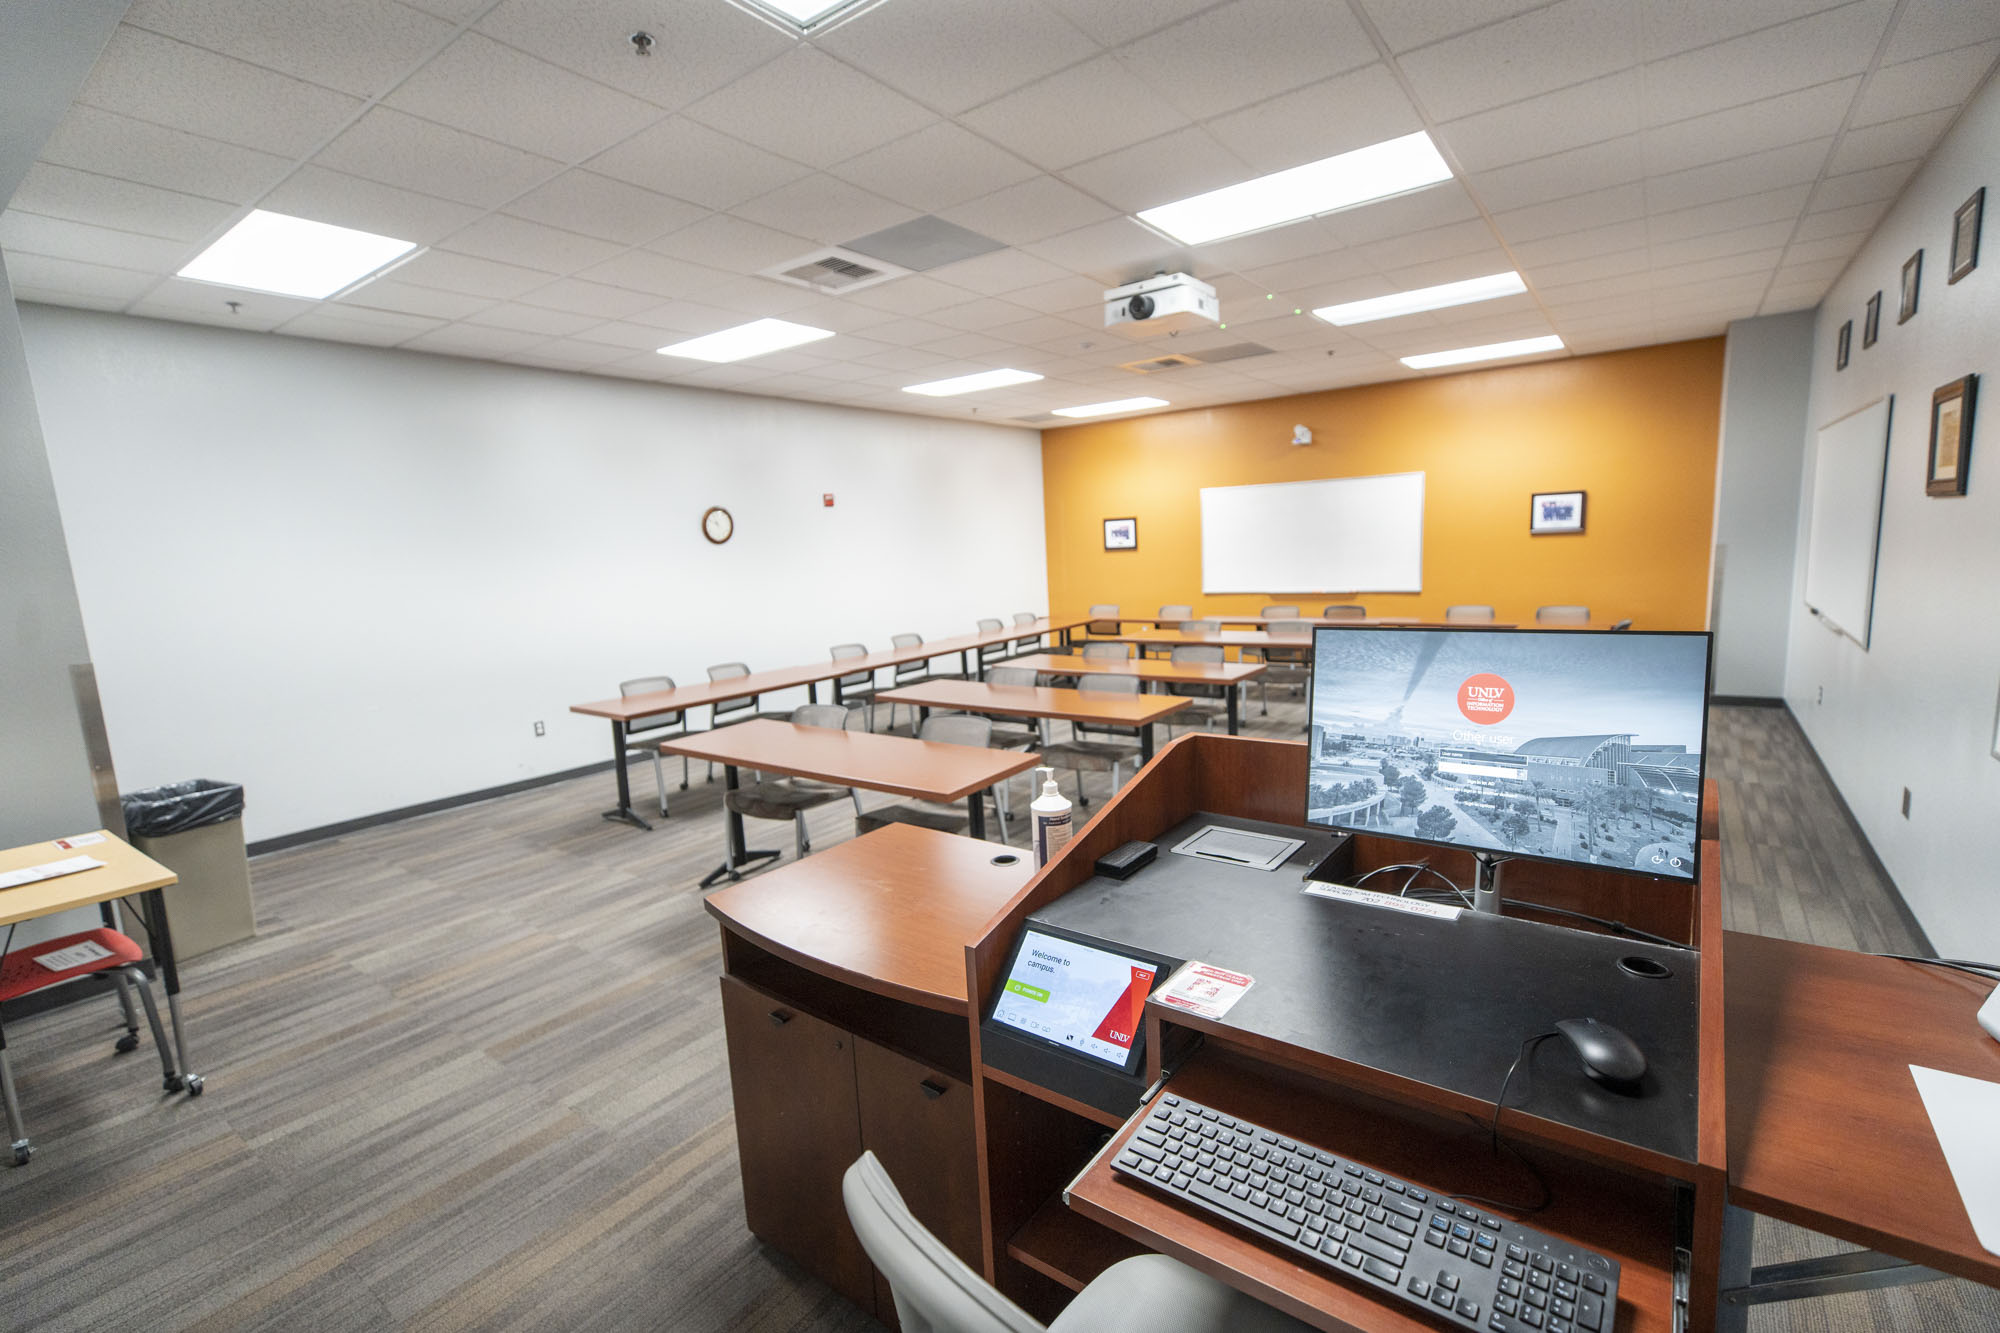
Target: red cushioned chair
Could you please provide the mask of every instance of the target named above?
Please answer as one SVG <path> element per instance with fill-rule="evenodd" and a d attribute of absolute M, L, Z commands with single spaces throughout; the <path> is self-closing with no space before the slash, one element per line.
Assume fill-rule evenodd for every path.
<path fill-rule="evenodd" d="M 176 1074 L 146 973 L 138 965 L 143 951 L 125 934 L 108 928 L 99 928 L 31 945 L 0 956 L 0 1003 L 99 973 L 109 972 L 117 986 L 126 1017 L 127 1034 L 115 1044 L 120 1054 L 136 1049 L 139 1038 L 128 986 L 135 984 L 162 1060 L 167 1091 L 179 1091 L 183 1084 Z M 34 1151 L 25 1131 L 7 1055 L 4 1031 L 0 1031 L 0 1091 L 15 1165 L 25 1165 Z M 86 944 L 95 946 L 108 954 L 56 970 L 37 960 Z M 199 1090 L 188 1080 L 191 1095 Z"/>

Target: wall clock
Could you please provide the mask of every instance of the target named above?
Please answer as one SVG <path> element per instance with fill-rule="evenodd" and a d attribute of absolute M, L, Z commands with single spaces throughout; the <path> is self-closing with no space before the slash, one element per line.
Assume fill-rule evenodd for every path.
<path fill-rule="evenodd" d="M 703 513 L 701 522 L 703 534 L 710 542 L 719 545 L 727 542 L 733 536 L 733 518 L 728 510 L 719 506 L 712 506 Z"/>

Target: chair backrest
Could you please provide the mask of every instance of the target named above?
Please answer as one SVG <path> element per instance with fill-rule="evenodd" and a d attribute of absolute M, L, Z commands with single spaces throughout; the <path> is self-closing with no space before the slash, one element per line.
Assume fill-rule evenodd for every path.
<path fill-rule="evenodd" d="M 1615 632 L 1620 631 L 1629 631 L 1633 623 L 1631 619 L 1627 618 L 1619 621 L 1610 626 L 1610 630 Z"/>
<path fill-rule="evenodd" d="M 1221 623 L 1219 619 L 1199 619 L 1183 621 L 1179 627 L 1181 634 L 1190 636 L 1212 634 L 1220 631 Z"/>
<path fill-rule="evenodd" d="M 1170 658 L 1173 663 L 1220 664 L 1226 659 L 1224 649 L 1221 645 L 1201 644 L 1186 644 L 1172 647 Z M 1231 687 L 1226 685 L 1182 682 L 1172 682 L 1167 687 L 1169 693 L 1182 696 L 1204 698 L 1224 698 Z"/>
<path fill-rule="evenodd" d="M 889 1284 L 903 1333 L 1046 1333 L 1045 1327 L 990 1286 L 915 1219 L 873 1152 L 865 1151 L 843 1174 L 842 1197 L 851 1225 L 866 1254 Z"/>
<path fill-rule="evenodd" d="M 1537 608 L 1535 619 L 1539 623 L 1551 623 L 1574 624 L 1587 623 L 1590 619 L 1590 611 L 1587 606 L 1577 605 L 1548 605 Z"/>
<path fill-rule="evenodd" d="M 646 732 L 684 725 L 684 709 L 645 715 L 628 720 L 625 729 L 628 739 Z M 676 689 L 676 684 L 670 676 L 649 676 L 620 682 L 621 698 Z"/>
<path fill-rule="evenodd" d="M 1162 628 L 1172 628 L 1193 617 L 1193 608 L 1191 604 L 1163 604 L 1159 609 L 1159 623 Z"/>
<path fill-rule="evenodd" d="M 1089 614 L 1094 617 L 1100 617 L 1115 618 L 1120 612 L 1120 607 L 1116 604 L 1093 604 L 1089 609 Z"/>
<path fill-rule="evenodd" d="M 929 659 L 925 658 L 899 664 L 893 668 L 893 676 L 896 682 L 928 674 Z M 892 634 L 892 647 L 899 650 L 920 647 L 924 642 L 921 634 L 911 633 Z"/>
<path fill-rule="evenodd" d="M 1171 651 L 1171 661 L 1175 663 L 1221 664 L 1225 659 L 1224 649 L 1221 645 L 1198 644 L 1175 645 Z"/>
<path fill-rule="evenodd" d="M 1016 626 L 1034 625 L 1040 618 L 1037 613 L 1029 611 L 1027 612 L 1016 612 L 1013 616 L 1013 621 Z"/>
<path fill-rule="evenodd" d="M 1123 643 L 1087 643 L 1083 645 L 1082 656 L 1089 660 L 1129 660 L 1131 653 L 1130 645 Z"/>
<path fill-rule="evenodd" d="M 709 666 L 706 670 L 711 683 L 744 677 L 751 674 L 747 664 L 742 662 L 732 662 Z M 755 710 L 757 706 L 757 696 L 752 695 L 712 705 L 712 716 L 717 719 L 738 711 Z"/>
<path fill-rule="evenodd" d="M 1274 634 L 1300 634 L 1309 632 L 1312 627 L 1307 621 L 1294 619 L 1295 620 L 1278 620 L 1269 622 L 1266 627 L 1266 632 Z"/>
<path fill-rule="evenodd" d="M 1495 608 L 1491 605 L 1464 604 L 1447 607 L 1445 617 L 1446 621 L 1489 622 L 1495 619 Z"/>
<path fill-rule="evenodd" d="M 1002 659 L 1007 655 L 1011 645 L 1005 642 L 998 642 L 982 645 L 978 650 L 978 656 L 982 665 L 987 662 Z M 1002 631 L 1005 627 L 1004 622 L 997 618 L 980 618 L 977 623 L 978 633 L 987 634 Z"/>
<path fill-rule="evenodd" d="M 814 704 L 802 705 L 794 709 L 791 716 L 792 722 L 797 725 L 828 729 L 844 729 L 853 710 L 837 704 Z"/>
<path fill-rule="evenodd" d="M 865 688 L 874 685 L 874 671 L 863 671 L 839 677 L 835 683 L 839 689 Z M 835 644 L 830 649 L 831 660 L 837 661 L 866 656 L 868 651 L 863 643 Z"/>
<path fill-rule="evenodd" d="M 1041 640 L 1039 634 L 1027 637 L 1017 639 L 1012 642 L 1017 651 L 1029 651 L 1041 647 Z M 1013 622 L 1016 627 L 1032 626 L 1041 618 L 1036 612 L 1016 612 L 1013 616 Z"/>
<path fill-rule="evenodd" d="M 1298 617 L 1300 607 L 1296 604 L 1277 604 L 1264 606 L 1259 614 L 1266 618 L 1275 617 Z"/>
<path fill-rule="evenodd" d="M 1282 644 L 1265 646 L 1263 653 L 1266 660 L 1273 663 L 1299 664 L 1307 660 L 1309 649 Z M 1266 632 L 1273 634 L 1302 634 L 1310 632 L 1313 627 L 1305 620 L 1274 620 L 1266 624 Z"/>
<path fill-rule="evenodd" d="M 1032 687 L 1037 684 L 1037 672 L 1030 668 L 998 666 L 987 670 L 985 674 L 986 683 L 999 686 L 1021 686 Z"/>
<path fill-rule="evenodd" d="M 1136 675 L 1120 673 L 1098 673 L 1080 677 L 1078 687 L 1081 692 L 1105 694 L 1137 694 L 1141 692 L 1142 681 Z"/>
<path fill-rule="evenodd" d="M 1322 607 L 1321 619 L 1364 619 L 1368 616 L 1365 606 L 1354 604 L 1329 604 Z"/>
<path fill-rule="evenodd" d="M 1005 628 L 1003 621 L 997 618 L 980 618 L 977 623 L 978 632 L 985 633 L 998 632 Z"/>
<path fill-rule="evenodd" d="M 1089 615 L 1093 618 L 1086 627 L 1087 632 L 1098 634 L 1117 634 L 1121 627 L 1119 620 L 1120 608 L 1117 604 L 1095 604 L 1090 607 Z"/>
<path fill-rule="evenodd" d="M 992 724 L 991 719 L 967 714 L 949 714 L 940 716 L 935 715 L 925 720 L 918 731 L 918 739 L 928 741 L 982 748 L 989 748 Z"/>

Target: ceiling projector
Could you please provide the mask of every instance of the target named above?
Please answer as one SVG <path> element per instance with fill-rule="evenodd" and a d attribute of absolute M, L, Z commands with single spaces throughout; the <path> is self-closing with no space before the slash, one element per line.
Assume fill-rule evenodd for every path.
<path fill-rule="evenodd" d="M 1105 292 L 1104 326 L 1132 336 L 1145 337 L 1174 334 L 1186 330 L 1211 327 L 1219 321 L 1219 303 L 1213 287 L 1182 273 L 1161 274 Z"/>

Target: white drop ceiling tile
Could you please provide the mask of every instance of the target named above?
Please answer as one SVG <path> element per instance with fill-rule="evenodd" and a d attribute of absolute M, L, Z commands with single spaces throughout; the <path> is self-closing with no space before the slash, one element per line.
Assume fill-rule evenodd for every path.
<path fill-rule="evenodd" d="M 934 358 L 924 351 L 906 347 L 891 347 L 856 360 L 856 364 L 880 371 L 905 375 L 925 369 L 934 363 Z"/>
<path fill-rule="evenodd" d="M 592 171 L 714 209 L 725 209 L 809 174 L 811 168 L 726 135 L 678 115 L 645 130 L 594 158 L 588 165 Z"/>
<path fill-rule="evenodd" d="M 1329 219 L 1321 218 L 1285 225 L 1246 235 L 1204 244 L 1191 252 L 1196 260 L 1192 267 L 1179 263 L 1168 264 L 1169 271 L 1189 271 L 1201 276 L 1220 271 L 1253 274 L 1271 267 L 1339 250 L 1343 246 Z M 1156 246 L 1170 247 L 1174 244 L 1147 231 Z M 1145 275 L 1143 268 L 1135 277 Z M 1100 224 L 1109 229 L 1112 223 Z"/>
<path fill-rule="evenodd" d="M 1800 261 L 1788 256 L 1786 262 L 1776 269 L 1772 277 L 1772 286 L 1790 286 L 1814 283 L 1829 284 L 1844 271 L 1848 262 L 1846 256 Z"/>
<path fill-rule="evenodd" d="M 808 45 L 802 45 L 689 106 L 686 114 L 700 123 L 776 153 L 823 168 L 910 133 L 937 119 L 931 112 L 879 82 Z"/>
<path fill-rule="evenodd" d="M 993 337 L 1009 344 L 1040 347 L 1049 344 L 1067 342 L 1072 349 L 1077 348 L 1081 342 L 1093 340 L 1093 333 L 1101 333 L 1070 321 L 1052 316 L 1043 315 L 991 327 L 989 331 Z"/>
<path fill-rule="evenodd" d="M 1558 299 L 1545 295 L 1545 305 L 1558 328 L 1628 326 L 1640 318 L 1639 312 L 1649 308 L 1649 293 L 1634 286 L 1623 286 L 1611 289 L 1612 295 L 1591 296 L 1588 292 L 1608 290 L 1602 286 L 1586 286 L 1578 283 L 1579 294 Z"/>
<path fill-rule="evenodd" d="M 1449 121 L 1628 69 L 1639 61 L 1639 7 L 1622 0 L 1560 0 L 1556 3 L 1405 54 L 1400 62 L 1422 105 L 1435 120 Z"/>
<path fill-rule="evenodd" d="M 1537 264 L 1561 262 L 1646 247 L 1651 239 L 1644 219 L 1635 220 L 1529 241 L 1512 240 L 1511 247 L 1516 256 L 1532 270 Z"/>
<path fill-rule="evenodd" d="M 826 244 L 840 244 L 891 227 L 919 216 L 914 210 L 824 173 L 817 173 L 735 206 L 732 212 L 739 217 Z"/>
<path fill-rule="evenodd" d="M 817 247 L 809 238 L 773 229 L 729 214 L 716 213 L 646 246 L 649 250 L 687 262 L 736 273 L 755 272 L 801 256 Z"/>
<path fill-rule="evenodd" d="M 1549 0 L 1363 0 L 1362 5 L 1393 52 L 1405 52 L 1546 5 Z"/>
<path fill-rule="evenodd" d="M 1466 186 L 1489 210 L 1502 211 L 1642 180 L 1650 169 L 1641 149 L 1641 137 L 1633 134 L 1474 174 Z"/>
<path fill-rule="evenodd" d="M 806 299 L 788 311 L 785 318 L 845 335 L 827 346 L 824 354 L 837 359 L 853 359 L 862 354 L 858 351 L 850 354 L 843 349 L 857 340 L 851 336 L 895 319 L 893 314 L 848 302 L 844 298 L 803 293 Z"/>
<path fill-rule="evenodd" d="M 1934 110 L 1958 107 L 1971 93 L 2000 55 L 2000 41 L 1991 40 L 1878 69 L 1869 81 L 1852 118 L 1851 126 L 1867 126 Z"/>
<path fill-rule="evenodd" d="M 655 296 L 575 278 L 564 278 L 527 292 L 519 299 L 527 304 L 605 319 L 624 319 L 657 305 Z"/>
<path fill-rule="evenodd" d="M 1003 249 L 928 271 L 926 276 L 987 296 L 1002 296 L 1017 302 L 1017 292 L 1047 283 L 1067 284 L 1075 279 L 1068 271 L 1022 251 Z"/>
<path fill-rule="evenodd" d="M 1655 289 L 1758 275 L 1766 278 L 1776 269 L 1783 252 L 1781 246 L 1677 264 L 1656 264 L 1646 280 Z"/>
<path fill-rule="evenodd" d="M 1240 157 L 1256 174 L 1273 172 L 1410 134 L 1425 127 L 1399 84 L 1385 65 L 1377 62 L 1203 122 L 1215 139 Z"/>
<path fill-rule="evenodd" d="M 464 324 L 455 324 L 408 339 L 403 345 L 414 350 L 453 355 L 487 358 L 505 356 L 548 340 L 542 335 L 482 327 Z"/>
<path fill-rule="evenodd" d="M 1029 316 L 1030 312 L 1009 302 L 993 298 L 982 298 L 936 309 L 927 313 L 925 318 L 959 331 L 979 331 L 1018 321 Z"/>
<path fill-rule="evenodd" d="M 879 342 L 867 337 L 844 333 L 837 337 L 823 340 L 811 346 L 830 366 L 848 362 L 859 362 L 869 356 L 879 353 L 902 350 L 890 344 Z M 802 322 L 814 323 L 818 316 L 803 318 Z M 833 327 L 829 324 L 818 323 L 817 327 Z"/>
<path fill-rule="evenodd" d="M 1641 25 L 1644 59 L 1653 60 L 1727 40 L 1839 6 L 1845 0 L 1677 0 L 1673 5 L 1641 6 Z"/>
<path fill-rule="evenodd" d="M 441 248 L 558 274 L 570 274 L 620 254 L 622 247 L 609 242 L 501 214 L 493 214 L 447 237 Z"/>
<path fill-rule="evenodd" d="M 1259 174 L 1234 153 L 1222 147 L 1205 130 L 1191 126 L 1065 169 L 1063 179 L 1122 211 L 1134 212 L 1237 183 Z"/>
<path fill-rule="evenodd" d="M 1901 190 L 1919 163 L 1912 160 L 1838 176 L 1832 176 L 1820 182 L 1812 197 L 1812 205 L 1817 210 L 1830 210 L 1849 206 L 1893 199 Z"/>
<path fill-rule="evenodd" d="M 1961 0 L 1906 0 L 1882 60 L 1885 65 L 1901 63 L 1964 46 L 2000 38 L 2000 7 L 1981 4 L 1968 4 Z"/>
<path fill-rule="evenodd" d="M 1385 200 L 1329 215 L 1321 220 L 1344 246 L 1362 246 L 1380 240 L 1397 238 L 1479 218 L 1479 210 L 1464 186 L 1454 179 Z"/>
<path fill-rule="evenodd" d="M 236 204 L 248 204 L 282 179 L 292 165 L 286 158 L 162 126 L 84 104 L 74 103 L 40 151 L 40 161 Z"/>
<path fill-rule="evenodd" d="M 77 98 L 83 103 L 205 137 L 294 158 L 310 152 L 361 110 L 364 104 L 356 98 L 123 24 L 113 34 Z"/>
<path fill-rule="evenodd" d="M 1868 234 L 1858 231 L 1806 240 L 1795 240 L 1785 248 L 1784 263 L 1789 263 L 1831 259 L 1839 259 L 1844 263 L 1852 258 Z"/>
<path fill-rule="evenodd" d="M 1040 174 L 1035 167 L 953 123 L 941 121 L 832 167 L 831 174 L 873 193 L 921 211 L 935 213 Z"/>
<path fill-rule="evenodd" d="M 737 323 L 755 317 L 792 317 L 794 312 L 814 299 L 816 294 L 807 289 L 754 276 L 734 276 L 701 292 L 702 301 L 738 313 Z"/>
<path fill-rule="evenodd" d="M 686 336 L 714 331 L 742 322 L 741 316 L 736 312 L 694 301 L 676 300 L 663 303 L 638 312 L 623 322 L 629 325 L 651 327 L 666 334 Z M 680 340 L 672 336 L 658 337 L 656 346 Z"/>
<path fill-rule="evenodd" d="M 1125 46 L 1118 53 L 1118 61 L 1186 115 L 1198 119 L 1224 114 L 1261 100 L 1376 61 L 1377 50 L 1348 7 L 1315 0 L 1232 0 Z"/>
<path fill-rule="evenodd" d="M 144 185 L 39 162 L 30 166 L 9 203 L 11 207 L 50 217 L 183 242 L 203 241 L 217 233 L 241 210 L 236 206 Z"/>
<path fill-rule="evenodd" d="M 693 330 L 671 330 L 625 321 L 603 321 L 579 332 L 574 338 L 634 352 L 656 353 L 658 347 L 670 343 L 683 334 Z"/>
<path fill-rule="evenodd" d="M 493 305 L 492 298 L 407 284 L 390 275 L 370 282 L 339 299 L 338 306 L 371 309 L 450 321 L 464 318 Z"/>
<path fill-rule="evenodd" d="M 21 305 L 39 304 L 109 312 L 122 312 L 130 298 L 126 297 L 93 295 L 53 288 L 28 285 L 16 282 L 11 285 L 16 302 Z"/>
<path fill-rule="evenodd" d="M 580 271 L 575 275 L 593 281 L 652 294 L 659 297 L 686 297 L 698 295 L 732 279 L 736 275 L 642 249 L 629 251 L 605 262 Z"/>
<path fill-rule="evenodd" d="M 1847 131 L 1826 163 L 1829 174 L 1843 174 L 1925 157 L 1957 114 L 1956 109 L 1945 109 Z"/>
<path fill-rule="evenodd" d="M 709 209 L 590 171 L 571 170 L 507 205 L 508 214 L 625 245 L 638 245 L 660 237 L 706 216 Z"/>
<path fill-rule="evenodd" d="M 10 257 L 33 254 L 158 274 L 178 269 L 196 251 L 190 243 L 161 239 L 13 209 L 0 214 L 0 249 Z"/>
<path fill-rule="evenodd" d="M 671 4 L 634 4 L 627 0 L 503 0 L 477 21 L 476 29 L 520 50 L 667 109 L 674 109 L 706 94 L 795 47 L 796 41 L 771 25 L 747 19 L 742 11 L 720 0 L 678 0 Z M 643 28 L 655 37 L 654 54 L 640 58 L 628 40 L 631 32 Z"/>
<path fill-rule="evenodd" d="M 455 25 L 393 0 L 138 0 L 125 15 L 124 23 L 363 98 L 382 95 L 451 37 Z"/>
<path fill-rule="evenodd" d="M 926 344 L 951 336 L 955 331 L 925 319 L 907 317 L 880 325 L 869 330 L 869 337 L 873 340 L 902 348 L 920 348 Z"/>
<path fill-rule="evenodd" d="M 939 214 L 946 220 L 1009 245 L 1021 246 L 1118 216 L 1115 210 L 1048 175 L 1038 175 Z"/>
<path fill-rule="evenodd" d="M 492 0 L 405 0 L 414 8 L 455 23 L 470 21 L 491 5 Z"/>
<path fill-rule="evenodd" d="M 1028 0 L 996 6 L 981 0 L 926 0 L 920 4 L 880 4 L 816 40 L 817 46 L 914 99 L 949 114 L 958 113 L 1098 54 L 1100 45 L 1066 20 L 1057 9 Z"/>
<path fill-rule="evenodd" d="M 1896 0 L 1856 0 L 1852 3 L 1648 64 L 1646 71 L 1646 112 L 1650 124 L 1719 110 L 1863 73 L 1868 68 Z"/>
<path fill-rule="evenodd" d="M 1145 84 L 1113 56 L 1103 56 L 1046 78 L 960 116 L 962 124 L 1045 169 L 1057 170 L 1183 127 L 1189 119 Z"/>
<path fill-rule="evenodd" d="M 950 306 L 965 303 L 966 290 L 922 274 L 917 274 L 883 283 L 849 294 L 843 298 L 858 305 L 898 315 L 919 316 Z M 891 338 L 899 344 L 903 340 Z"/>
<path fill-rule="evenodd" d="M 1491 227 L 1483 219 L 1475 218 L 1442 226 L 1372 241 L 1355 248 L 1357 257 L 1378 270 L 1400 269 L 1421 263 L 1456 258 L 1475 259 L 1482 263 L 1490 262 L 1487 272 L 1504 271 L 1511 266 Z"/>
<path fill-rule="evenodd" d="M 561 370 L 585 370 L 625 359 L 625 353 L 620 349 L 562 339 L 556 339 L 501 357 L 504 361 Z"/>
<path fill-rule="evenodd" d="M 1866 203 L 1826 209 L 1815 208 L 1799 219 L 1794 236 L 1797 241 L 1817 240 L 1825 237 L 1870 232 L 1888 209 L 1890 201 L 1885 198 Z"/>
<path fill-rule="evenodd" d="M 567 337 L 579 334 L 606 321 L 599 317 L 517 303 L 501 303 L 469 316 L 464 322 L 473 325 L 505 329 L 554 337 Z"/>
<path fill-rule="evenodd" d="M 371 109 L 316 156 L 319 165 L 386 184 L 487 209 L 497 207 L 552 177 L 561 166 L 554 160 L 379 105 Z"/>
<path fill-rule="evenodd" d="M 1054 314 L 1101 308 L 1104 286 L 1090 279 L 1073 274 L 1012 292 L 1008 299 L 1029 309 L 1046 314 Z M 1033 256 L 1022 255 L 1023 259 L 1033 261 Z"/>
<path fill-rule="evenodd" d="M 316 307 L 321 303 L 170 277 L 156 286 L 131 312 L 177 319 L 185 318 L 262 332 Z M 229 307 L 233 301 L 238 307 L 233 313 Z"/>
<path fill-rule="evenodd" d="M 729 364 L 708 366 L 678 374 L 674 378 L 675 382 L 709 388 L 742 388 L 763 377 L 763 372 L 749 366 Z"/>
<path fill-rule="evenodd" d="M 1861 79 L 1853 76 L 1719 111 L 1648 126 L 1642 133 L 1643 162 L 1652 173 L 1667 173 L 1826 136 L 1841 123 Z"/>
<path fill-rule="evenodd" d="M 1012 344 L 981 332 L 963 331 L 929 345 L 925 349 L 937 356 L 963 360 L 989 359 L 995 361 L 1005 361 L 1014 349 Z"/>
<path fill-rule="evenodd" d="M 1478 172 L 1635 133 L 1643 127 L 1641 107 L 1645 81 L 1637 70 L 1627 70 L 1440 125 L 1436 136 L 1465 171 Z"/>
<path fill-rule="evenodd" d="M 1209 7 L 1216 0 L 1149 0 L 1144 4 L 1135 4 L 1130 0 L 1046 0 L 1048 7 L 1061 13 L 1080 30 L 1106 46 L 1121 45 Z"/>
<path fill-rule="evenodd" d="M 1655 244 L 1650 251 L 1653 267 L 1664 268 L 1679 264 L 1723 258 L 1728 256 L 1784 247 L 1791 235 L 1796 219 L 1786 218 L 1777 221 Z"/>
<path fill-rule="evenodd" d="M 261 208 L 357 229 L 428 245 L 478 219 L 481 211 L 468 205 L 306 164 L 258 202 Z"/>
<path fill-rule="evenodd" d="M 1526 266 L 1524 276 L 1538 296 L 1549 299 L 1551 293 L 1568 284 L 1607 279 L 1629 279 L 1646 272 L 1652 267 L 1652 256 L 1644 247 L 1564 261 Z"/>
<path fill-rule="evenodd" d="M 282 334 L 336 341 L 383 346 L 391 346 L 428 331 L 443 327 L 444 321 L 329 305 L 309 311 L 286 322 L 274 331 Z"/>
<path fill-rule="evenodd" d="M 551 159 L 573 163 L 600 152 L 663 117 L 659 108 L 522 53 L 474 32 L 465 33 L 383 100 L 386 106 Z"/>
<path fill-rule="evenodd" d="M 1813 308 L 1820 304 L 1827 291 L 1826 285 L 1817 283 L 1804 283 L 1793 286 L 1774 287 L 1767 293 L 1764 301 L 1758 309 L 1758 314 L 1774 314 Z"/>
<path fill-rule="evenodd" d="M 1043 260 L 1104 282 L 1107 289 L 1159 271 L 1188 271 L 1190 252 L 1128 218 L 1118 217 L 1020 247 Z"/>
<path fill-rule="evenodd" d="M 549 282 L 549 273 L 480 258 L 433 249 L 420 254 L 393 270 L 393 279 L 399 283 L 440 289 L 465 295 L 510 300 Z"/>
<path fill-rule="evenodd" d="M 129 270 L 42 255 L 9 253 L 6 257 L 7 276 L 19 299 L 28 299 L 25 294 L 31 291 L 53 294 L 60 304 L 73 304 L 72 297 L 120 306 L 143 295 L 159 281 L 156 276 Z"/>
<path fill-rule="evenodd" d="M 1526 242 L 1546 237 L 1602 227 L 1639 218 L 1645 215 L 1644 185 L 1636 183 L 1496 214 L 1494 222 L 1501 235 L 1510 243 Z"/>
<path fill-rule="evenodd" d="M 1647 223 L 1649 235 L 1654 243 L 1663 243 L 1775 221 L 1796 218 L 1804 206 L 1811 186 L 1799 185 L 1701 206 L 1650 215 Z"/>
<path fill-rule="evenodd" d="M 1814 182 L 1825 165 L 1833 140 L 1823 138 L 1673 173 L 1652 176 L 1645 184 L 1649 210 L 1664 212 L 1762 192 L 1780 186 Z"/>

